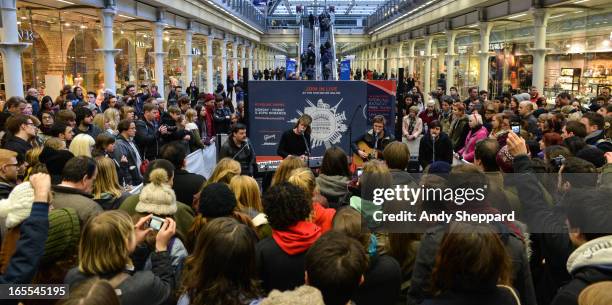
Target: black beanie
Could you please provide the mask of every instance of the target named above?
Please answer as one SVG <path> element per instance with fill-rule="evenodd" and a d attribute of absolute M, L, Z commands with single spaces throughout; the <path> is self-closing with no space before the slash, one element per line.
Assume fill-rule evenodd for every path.
<path fill-rule="evenodd" d="M 56 150 L 52 148 L 48 147 L 44 147 L 39 157 L 40 162 L 44 163 L 48 172 L 52 179 L 52 184 L 56 185 L 57 184 L 61 183 L 61 177 L 63 169 L 68 160 L 72 159 L 74 156 L 70 151 L 66 150 Z"/>
<path fill-rule="evenodd" d="M 586 147 L 577 152 L 576 157 L 580 158 L 589 162 L 590 162 L 595 165 L 595 167 L 599 168 L 606 164 L 606 160 L 604 154 L 604 152 L 597 148 L 593 146 L 586 146 Z"/>
<path fill-rule="evenodd" d="M 237 201 L 234 194 L 230 189 L 227 184 L 221 183 L 212 183 L 205 187 L 201 192 L 199 208 L 199 213 L 204 217 L 208 217 L 212 218 L 230 216 L 233 212 L 237 205 Z"/>

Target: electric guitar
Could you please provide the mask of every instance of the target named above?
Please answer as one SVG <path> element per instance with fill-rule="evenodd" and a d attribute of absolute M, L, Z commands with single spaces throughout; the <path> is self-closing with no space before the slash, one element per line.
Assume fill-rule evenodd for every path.
<path fill-rule="evenodd" d="M 363 141 L 358 141 L 357 145 L 359 149 L 367 154 L 367 158 L 362 158 L 358 153 L 354 153 L 352 159 L 353 164 L 357 167 L 363 167 L 364 163 L 370 160 L 377 159 L 379 159 L 379 157 L 382 153 L 381 151 L 370 147 Z"/>

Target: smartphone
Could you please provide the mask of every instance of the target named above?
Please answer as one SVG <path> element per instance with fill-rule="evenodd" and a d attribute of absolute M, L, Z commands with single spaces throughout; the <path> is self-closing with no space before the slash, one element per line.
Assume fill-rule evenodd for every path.
<path fill-rule="evenodd" d="M 361 176 L 363 172 L 363 168 L 358 168 L 357 171 L 357 177 L 360 177 Z"/>
<path fill-rule="evenodd" d="M 165 220 L 165 219 L 155 216 L 154 217 L 153 215 L 148 224 L 148 227 L 156 231 L 159 231 L 161 228 Z"/>
<path fill-rule="evenodd" d="M 511 125 L 512 132 L 518 135 L 519 135 L 521 130 L 520 126 L 520 122 L 512 122 Z"/>

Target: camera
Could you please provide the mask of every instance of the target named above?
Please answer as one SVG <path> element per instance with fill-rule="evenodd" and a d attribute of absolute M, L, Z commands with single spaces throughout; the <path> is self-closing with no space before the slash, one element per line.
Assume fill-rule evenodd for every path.
<path fill-rule="evenodd" d="M 165 219 L 156 216 L 152 216 L 147 225 L 150 228 L 156 231 L 159 231 L 165 221 Z"/>
<path fill-rule="evenodd" d="M 518 135 L 520 134 L 521 129 L 520 122 L 514 121 L 516 122 L 512 122 L 511 125 L 512 132 Z"/>

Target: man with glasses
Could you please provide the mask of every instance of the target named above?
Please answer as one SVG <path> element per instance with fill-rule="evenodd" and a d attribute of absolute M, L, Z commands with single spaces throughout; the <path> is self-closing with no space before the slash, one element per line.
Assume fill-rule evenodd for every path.
<path fill-rule="evenodd" d="M 37 128 L 29 117 L 24 115 L 14 115 L 7 120 L 6 125 L 7 134 L 5 135 L 6 139 L 2 148 L 17 152 L 20 159 L 25 160 L 25 155 L 28 150 L 32 149 L 32 145 L 30 143 L 36 136 Z"/>
<path fill-rule="evenodd" d="M 17 153 L 13 151 L 5 149 L 0 149 L 0 199 L 6 199 L 16 184 L 18 175 L 18 169 L 19 165 L 17 159 Z"/>

